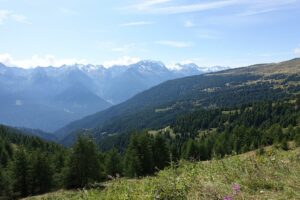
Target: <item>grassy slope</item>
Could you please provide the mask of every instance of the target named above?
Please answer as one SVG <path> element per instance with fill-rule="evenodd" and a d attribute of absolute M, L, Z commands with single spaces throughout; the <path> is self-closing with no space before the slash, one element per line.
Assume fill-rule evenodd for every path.
<path fill-rule="evenodd" d="M 170 168 L 162 171 L 155 177 L 148 177 L 137 180 L 119 179 L 106 183 L 107 187 L 103 190 L 98 189 L 77 191 L 61 191 L 28 199 L 98 199 L 119 200 L 150 199 L 148 200 L 159 199 L 193 199 L 223 199 L 224 196 L 232 194 L 232 183 L 238 183 L 241 187 L 241 193 L 233 198 L 236 199 L 300 199 L 300 148 L 288 151 L 287 152 L 269 148 L 264 155 L 259 156 L 252 152 L 246 154 L 230 157 L 220 160 L 216 160 L 204 162 L 194 162 L 196 163 L 184 162 L 180 163 L 179 167 L 175 169 Z"/>
<path fill-rule="evenodd" d="M 300 58 L 279 63 L 267 64 L 263 64 L 223 71 L 219 72 L 188 77 L 168 81 L 154 87 L 138 94 L 132 98 L 120 104 L 103 111 L 94 114 L 77 121 L 71 123 L 57 131 L 56 134 L 62 136 L 61 144 L 69 145 L 73 143 L 79 130 L 90 130 L 93 134 L 97 142 L 102 140 L 105 135 L 101 134 L 105 132 L 110 134 L 115 133 L 121 134 L 131 132 L 132 130 L 160 128 L 171 124 L 173 120 L 176 116 L 194 109 L 202 108 L 227 107 L 232 107 L 253 102 L 275 100 L 290 96 L 299 86 Z M 296 87 L 291 87 L 291 85 L 296 85 Z"/>

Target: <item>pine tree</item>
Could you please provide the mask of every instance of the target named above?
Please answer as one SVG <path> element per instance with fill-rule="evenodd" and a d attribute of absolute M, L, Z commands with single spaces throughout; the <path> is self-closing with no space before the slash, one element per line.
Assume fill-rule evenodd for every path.
<path fill-rule="evenodd" d="M 5 171 L 1 166 L 0 164 L 0 199 L 6 199 L 6 198 L 8 199 L 11 195 L 11 183 L 9 179 L 9 178 L 5 172 Z"/>
<path fill-rule="evenodd" d="M 111 149 L 107 154 L 105 158 L 105 172 L 107 175 L 116 176 L 118 174 L 120 175 L 122 172 L 122 161 L 121 157 L 117 151 L 116 149 Z"/>
<path fill-rule="evenodd" d="M 191 160 L 198 160 L 199 158 L 199 151 L 196 141 L 192 139 L 189 139 L 185 144 L 183 148 L 183 151 L 182 156 L 184 159 Z"/>
<path fill-rule="evenodd" d="M 154 165 L 152 147 L 152 141 L 149 136 L 145 133 L 141 134 L 140 134 L 138 138 L 138 150 L 139 158 L 141 162 L 142 171 L 142 175 L 151 175 L 154 171 Z"/>
<path fill-rule="evenodd" d="M 141 175 L 142 175 L 142 171 L 141 162 L 138 155 L 137 151 L 134 147 L 133 149 L 131 144 L 126 150 L 124 165 L 124 175 L 128 177 L 137 177 Z"/>
<path fill-rule="evenodd" d="M 170 151 L 165 140 L 162 136 L 159 135 L 154 138 L 153 147 L 153 154 L 154 164 L 156 168 L 160 170 L 167 166 L 169 164 L 170 160 Z"/>
<path fill-rule="evenodd" d="M 66 182 L 66 186 L 69 188 L 81 188 L 93 182 L 100 181 L 101 177 L 101 170 L 97 152 L 96 147 L 91 137 L 83 136 L 79 136 L 76 143 L 73 147 L 67 167 Z"/>
<path fill-rule="evenodd" d="M 149 175 L 153 173 L 154 171 L 154 167 L 153 156 L 151 138 L 145 133 L 142 133 L 138 134 L 132 134 L 129 145 L 128 146 L 126 152 L 124 165 L 124 171 L 125 175 L 131 177 L 135 177 L 145 175 Z"/>
<path fill-rule="evenodd" d="M 13 164 L 12 165 L 12 174 L 14 183 L 13 184 L 13 189 L 17 196 L 25 197 L 29 195 L 31 186 L 30 183 L 31 178 L 29 168 L 30 170 L 30 164 L 28 159 L 28 155 L 26 154 L 25 150 L 21 148 L 16 152 Z"/>
<path fill-rule="evenodd" d="M 50 191 L 53 186 L 53 171 L 52 166 L 50 162 L 50 160 L 46 154 L 39 151 L 38 151 L 33 154 L 31 162 L 32 166 L 31 171 L 32 175 L 32 193 L 35 194 L 39 194 L 44 193 Z"/>
<path fill-rule="evenodd" d="M 6 150 L 4 145 L 1 145 L 1 140 L 0 143 L 0 165 L 4 166 L 5 168 L 7 165 L 9 160 L 9 156 Z"/>
<path fill-rule="evenodd" d="M 55 154 L 51 160 L 53 164 L 53 168 L 54 172 L 53 178 L 54 186 L 57 186 L 55 187 L 60 188 L 64 186 L 64 177 L 66 164 L 66 160 L 67 156 L 69 156 L 66 151 L 59 151 L 55 153 Z"/>

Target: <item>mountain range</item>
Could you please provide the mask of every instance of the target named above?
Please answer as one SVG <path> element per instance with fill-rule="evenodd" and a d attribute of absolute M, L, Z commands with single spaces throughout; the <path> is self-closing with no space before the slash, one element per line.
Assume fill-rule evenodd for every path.
<path fill-rule="evenodd" d="M 34 129 L 40 129 L 48 132 L 52 132 L 75 120 L 81 119 L 86 116 L 100 111 L 125 101 L 138 93 L 150 88 L 165 81 L 177 78 L 205 73 L 207 69 L 201 68 L 194 64 L 176 65 L 176 69 L 169 69 L 161 62 L 146 60 L 134 64 L 113 66 L 108 69 L 100 65 L 84 65 L 78 64 L 69 66 L 65 65 L 60 67 L 39 67 L 27 69 L 6 66 L 0 63 L 0 123 L 12 126 Z M 218 70 L 223 69 L 222 67 L 217 67 L 213 70 Z"/>
<path fill-rule="evenodd" d="M 105 110 L 73 122 L 54 133 L 60 138 L 61 143 L 68 145 L 72 143 L 78 133 L 87 132 L 92 133 L 94 137 L 98 142 L 107 137 L 131 132 L 135 130 L 148 129 L 157 129 L 165 127 L 173 123 L 178 116 L 200 109 L 210 109 L 224 107 L 228 108 L 255 102 L 264 101 L 274 101 L 290 97 L 296 94 L 300 91 L 300 58 L 278 63 L 262 64 L 210 73 L 171 80 L 162 83 L 136 95 L 132 98 L 120 104 L 111 107 Z"/>

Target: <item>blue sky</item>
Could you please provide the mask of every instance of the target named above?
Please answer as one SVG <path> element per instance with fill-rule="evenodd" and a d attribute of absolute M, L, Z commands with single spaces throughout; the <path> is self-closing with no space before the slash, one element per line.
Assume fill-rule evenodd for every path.
<path fill-rule="evenodd" d="M 300 0 L 181 0 L 84 0 L 0 0 L 0 62 L 25 67 L 40 65 L 53 65 L 70 64 L 74 62 L 111 65 L 116 64 L 127 64 L 143 59 L 160 60 L 167 64 L 194 62 L 201 66 L 225 65 L 230 66 L 241 66 L 264 62 L 274 62 L 289 59 L 300 56 Z"/>

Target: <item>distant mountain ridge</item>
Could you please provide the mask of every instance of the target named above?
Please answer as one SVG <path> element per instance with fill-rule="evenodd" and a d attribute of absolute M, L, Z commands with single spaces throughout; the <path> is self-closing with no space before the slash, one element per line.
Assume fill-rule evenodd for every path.
<path fill-rule="evenodd" d="M 125 133 L 135 130 L 147 128 L 161 128 L 171 123 L 178 115 L 192 111 L 199 108 L 203 108 L 207 109 L 219 107 L 233 107 L 239 105 L 261 101 L 265 101 L 282 99 L 299 93 L 300 89 L 300 59 L 293 59 L 293 60 L 277 63 L 257 65 L 235 69 L 231 69 L 213 73 L 198 75 L 167 81 L 137 95 L 123 103 L 71 123 L 56 132 L 56 136 L 63 136 L 62 143 L 67 144 L 71 144 L 78 132 L 87 130 L 95 135 L 93 136 L 99 139 L 108 135 Z"/>
<path fill-rule="evenodd" d="M 0 63 L 0 123 L 12 126 L 40 129 L 48 132 L 52 132 L 70 122 L 105 109 L 113 105 L 125 101 L 136 94 L 152 87 L 167 80 L 204 73 L 199 66 L 193 64 L 193 68 L 184 66 L 179 70 L 172 70 L 167 68 L 162 62 L 148 60 L 144 60 L 131 65 L 117 66 L 106 68 L 101 65 L 85 65 L 77 64 L 69 66 L 65 65 L 60 67 L 39 67 L 26 69 L 15 67 L 8 67 Z"/>

